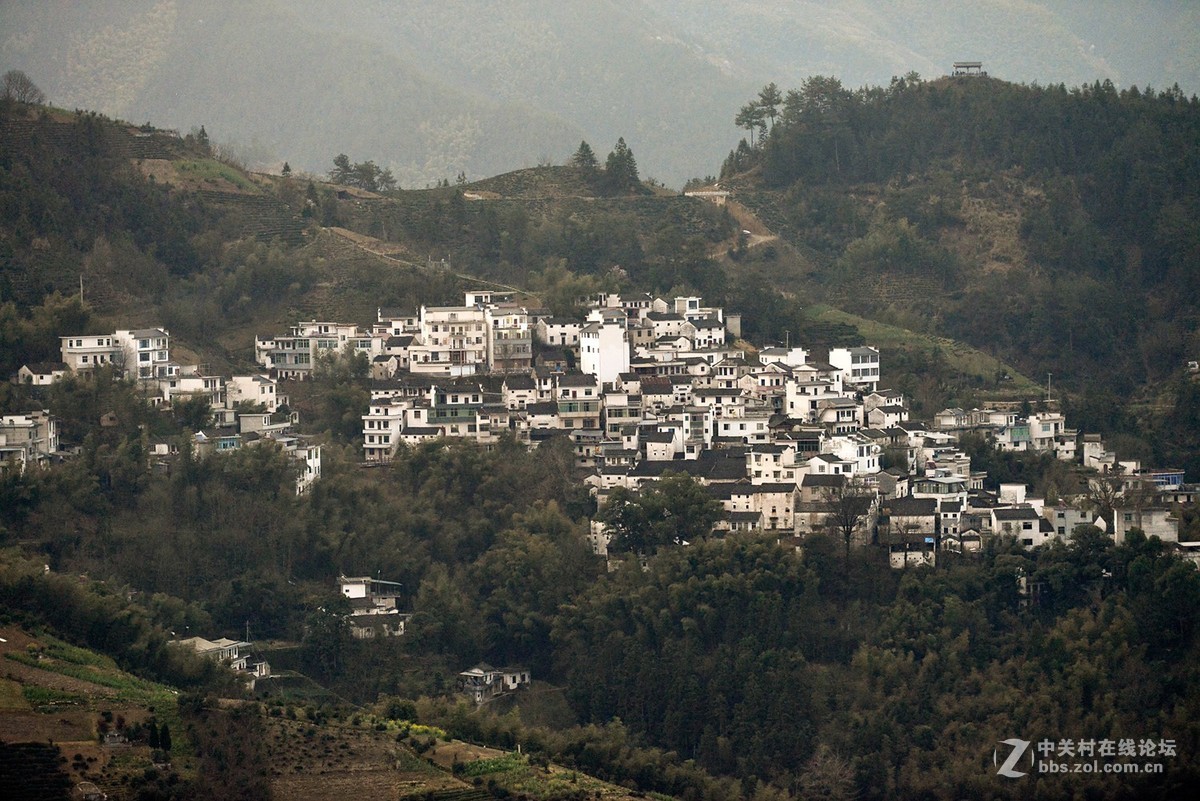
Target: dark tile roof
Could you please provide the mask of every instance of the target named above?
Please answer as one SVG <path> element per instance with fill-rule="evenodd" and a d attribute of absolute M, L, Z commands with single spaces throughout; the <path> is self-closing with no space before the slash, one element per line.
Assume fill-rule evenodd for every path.
<path fill-rule="evenodd" d="M 838 474 L 814 474 L 810 473 L 803 476 L 800 486 L 807 487 L 841 488 L 845 483 L 845 476 Z"/>
<path fill-rule="evenodd" d="M 746 470 L 743 455 L 732 450 L 711 454 L 705 454 L 701 458 L 693 460 L 647 461 L 640 464 L 631 471 L 630 475 L 637 477 L 658 477 L 667 472 L 686 473 L 694 478 L 712 481 L 735 481 L 746 477 Z"/>
<path fill-rule="evenodd" d="M 536 383 L 531 376 L 520 374 L 510 375 L 505 377 L 503 384 L 508 390 L 531 390 L 536 389 Z"/>
<path fill-rule="evenodd" d="M 1041 517 L 1033 507 L 1019 507 L 1017 508 L 994 509 L 993 513 L 996 519 L 1002 521 L 1013 521 L 1036 520 Z"/>
<path fill-rule="evenodd" d="M 891 516 L 932 516 L 936 514 L 937 508 L 937 501 L 933 499 L 906 497 L 892 500 L 886 505 Z"/>

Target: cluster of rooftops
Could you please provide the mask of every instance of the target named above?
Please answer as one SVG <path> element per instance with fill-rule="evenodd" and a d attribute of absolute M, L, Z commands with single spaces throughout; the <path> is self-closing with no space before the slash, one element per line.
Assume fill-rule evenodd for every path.
<path fill-rule="evenodd" d="M 64 369 L 82 371 L 112 362 L 170 402 L 181 396 L 208 398 L 216 418 L 238 423 L 237 435 L 285 434 L 296 421 L 277 414 L 287 400 L 276 390 L 279 378 L 305 379 L 325 353 L 364 353 L 371 363 L 371 397 L 362 425 L 364 463 L 387 463 L 405 446 L 443 438 L 469 439 L 487 447 L 509 438 L 533 447 L 553 437 L 569 439 L 579 471 L 602 505 L 616 486 L 636 490 L 668 473 L 686 473 L 711 491 L 726 511 L 719 530 L 758 530 L 799 537 L 830 528 L 832 497 L 847 492 L 871 499 L 861 516 L 860 539 L 925 554 L 944 548 L 968 550 L 990 533 L 1016 533 L 1030 547 L 1071 532 L 1058 521 L 1096 522 L 1079 500 L 1070 516 L 1046 518 L 1044 500 L 983 492 L 984 478 L 957 444 L 962 432 L 983 432 L 999 449 L 1046 452 L 1089 469 L 1086 475 L 1122 476 L 1125 485 L 1174 492 L 1171 498 L 1144 502 L 1137 516 L 1107 524 L 1151 525 L 1163 538 L 1178 542 L 1178 506 L 1195 501 L 1179 470 L 1144 470 L 1140 464 L 1119 460 L 1098 435 L 1072 431 L 1051 404 L 1025 416 L 1012 409 L 945 409 L 926 422 L 912 421 L 903 394 L 880 387 L 881 353 L 871 346 L 830 348 L 820 359 L 800 345 L 753 347 L 740 340 L 741 316 L 693 297 L 601 294 L 589 299 L 585 319 L 564 319 L 506 292 L 467 292 L 463 306 L 424 306 L 410 312 L 380 308 L 372 327 L 313 321 L 293 326 L 288 334 L 255 339 L 263 374 L 222 378 L 169 360 L 169 334 L 163 329 L 130 330 L 89 337 L 62 337 Z M 1017 532 L 1004 509 L 1035 510 L 1042 522 L 1025 519 Z M 197 433 L 197 443 L 227 444 L 220 429 Z M 593 526 L 593 546 L 604 553 L 608 533 Z M 922 518 L 902 537 L 893 519 Z M 319 463 L 307 472 L 312 481 L 319 475 Z M 245 413 L 244 399 L 258 411 Z"/>

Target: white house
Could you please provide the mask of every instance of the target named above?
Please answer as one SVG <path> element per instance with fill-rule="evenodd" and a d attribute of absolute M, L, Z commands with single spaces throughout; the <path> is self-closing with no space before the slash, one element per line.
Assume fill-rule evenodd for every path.
<path fill-rule="evenodd" d="M 64 363 L 31 363 L 23 365 L 18 371 L 16 383 L 28 386 L 47 386 L 62 378 L 70 368 Z"/>
<path fill-rule="evenodd" d="M 261 407 L 269 413 L 274 413 L 280 405 L 285 404 L 287 400 L 278 393 L 277 382 L 268 376 L 260 374 L 252 375 L 232 376 L 225 383 L 226 400 L 230 408 L 234 408 L 240 403 L 246 403 Z"/>
<path fill-rule="evenodd" d="M 487 362 L 489 370 L 494 373 L 527 373 L 532 368 L 532 348 L 533 332 L 527 311 L 523 308 L 510 304 L 497 305 L 493 304 L 484 307 L 487 336 Z"/>
<path fill-rule="evenodd" d="M 866 346 L 847 348 L 834 348 L 829 351 L 829 363 L 842 370 L 845 383 L 863 390 L 873 392 L 877 389 L 880 376 L 880 356 L 877 348 Z"/>
<path fill-rule="evenodd" d="M 551 317 L 539 320 L 536 326 L 536 337 L 539 342 L 547 345 L 565 348 L 573 348 L 579 345 L 580 332 L 583 327 L 583 322 L 573 319 L 557 317 Z"/>
<path fill-rule="evenodd" d="M 611 317 L 601 322 L 591 322 L 582 328 L 580 334 L 580 370 L 594 376 L 602 383 L 610 383 L 618 380 L 619 375 L 630 371 L 630 347 L 627 339 L 625 322 Z"/>
<path fill-rule="evenodd" d="M 31 465 L 40 465 L 59 450 L 58 421 L 47 410 L 0 416 L 0 475 L 9 472 L 22 473 Z"/>
<path fill-rule="evenodd" d="M 178 373 L 178 366 L 170 363 L 170 335 L 166 330 L 157 328 L 149 329 L 119 330 L 113 334 L 112 342 L 119 347 L 124 370 L 126 377 L 141 380 L 167 379 Z"/>
<path fill-rule="evenodd" d="M 371 358 L 381 352 L 385 334 L 375 335 L 352 324 L 318 321 L 307 321 L 290 327 L 288 334 L 265 338 L 256 337 L 255 348 L 257 362 L 272 372 L 277 378 L 303 380 L 309 376 L 319 355 L 326 352 L 339 352 L 348 347 Z"/>
<path fill-rule="evenodd" d="M 77 372 L 87 371 L 116 362 L 123 369 L 122 349 L 112 334 L 60 337 L 60 346 L 61 360 L 70 369 Z"/>
<path fill-rule="evenodd" d="M 488 363 L 488 337 L 486 313 L 483 308 L 462 306 L 433 307 L 421 306 L 421 328 L 419 341 L 410 346 L 410 370 L 415 373 L 424 373 L 456 377 L 469 376 L 485 370 Z"/>
<path fill-rule="evenodd" d="M 358 639 L 378 639 L 403 635 L 410 615 L 401 613 L 397 606 L 403 584 L 369 577 L 353 577 L 339 576 L 338 581 L 341 594 L 351 602 L 352 612 L 348 619 L 352 635 Z"/>

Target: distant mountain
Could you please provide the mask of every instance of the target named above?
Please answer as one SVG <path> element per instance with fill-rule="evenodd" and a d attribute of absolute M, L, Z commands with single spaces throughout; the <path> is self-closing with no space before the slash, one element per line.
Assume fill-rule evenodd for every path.
<path fill-rule="evenodd" d="M 443 0 L 437 3 L 399 3 L 382 0 L 267 0 L 238 4 L 206 0 L 78 0 L 74 2 L 0 3 L 0 67 L 23 69 L 61 106 L 91 108 L 126 119 L 186 130 L 201 125 L 253 165 L 292 163 L 293 168 L 324 172 L 338 152 L 390 167 L 404 186 L 420 186 L 464 172 L 474 178 L 544 162 L 561 163 L 585 137 L 602 157 L 622 135 L 638 157 L 643 174 L 678 186 L 690 176 L 711 172 L 739 135 L 731 120 L 736 109 L 768 80 L 791 88 L 813 73 L 836 75 L 848 86 L 882 82 L 914 70 L 929 78 L 946 72 L 954 59 L 982 59 L 992 74 L 1010 80 L 1073 85 L 1098 78 L 1163 88 L 1177 81 L 1187 93 L 1200 88 L 1200 12 L 1185 3 L 1159 3 L 1132 16 L 1114 2 L 977 2 L 933 6 L 916 0 L 825 3 L 789 0 L 696 0 L 684 4 L 660 0 Z"/>

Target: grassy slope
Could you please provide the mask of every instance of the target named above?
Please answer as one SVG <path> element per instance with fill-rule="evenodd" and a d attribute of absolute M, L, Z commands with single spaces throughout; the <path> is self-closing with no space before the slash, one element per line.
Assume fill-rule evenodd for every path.
<path fill-rule="evenodd" d="M 1038 385 L 1007 363 L 955 339 L 930 335 L 863 317 L 825 302 L 805 307 L 805 316 L 812 320 L 851 325 L 862 335 L 866 342 L 879 348 L 940 354 L 945 363 L 957 373 L 991 384 L 999 373 L 1007 373 L 1012 380 L 993 393 L 995 399 L 1021 399 L 1038 395 Z M 794 299 L 821 295 L 820 280 L 821 267 L 816 256 L 780 231 L 773 230 L 763 218 L 744 205 L 732 200 L 726 205 L 742 229 L 752 231 L 751 254 L 770 244 L 778 253 L 772 271 L 773 283 L 783 296 Z M 1015 222 L 998 211 L 989 214 L 987 223 L 979 222 L 985 214 L 976 210 L 966 228 L 958 234 L 956 248 L 965 253 L 989 254 L 989 258 L 982 260 L 985 267 L 993 267 L 998 257 L 1005 262 L 1012 258 Z M 725 261 L 732 278 L 739 270 L 755 269 Z"/>
<path fill-rule="evenodd" d="M 1000 372 L 1006 372 L 1012 379 L 1003 391 L 994 393 L 996 399 L 1018 399 L 1034 396 L 1041 390 L 1037 384 L 1007 364 L 979 350 L 952 339 L 917 332 L 851 314 L 822 304 L 807 307 L 805 314 L 813 320 L 848 324 L 856 328 L 869 344 L 885 349 L 937 351 L 952 369 L 966 376 L 978 377 L 990 382 Z"/>

